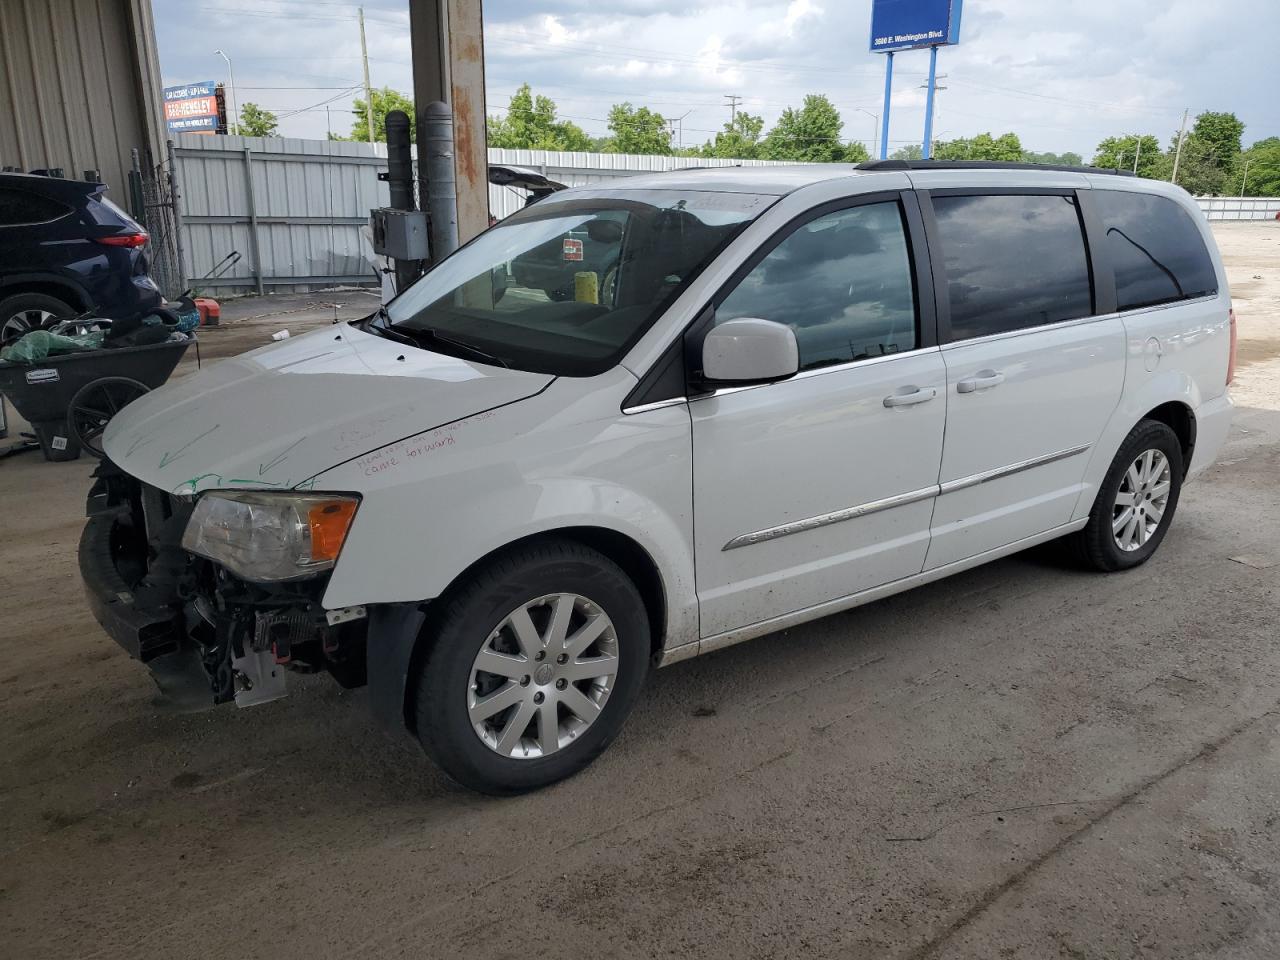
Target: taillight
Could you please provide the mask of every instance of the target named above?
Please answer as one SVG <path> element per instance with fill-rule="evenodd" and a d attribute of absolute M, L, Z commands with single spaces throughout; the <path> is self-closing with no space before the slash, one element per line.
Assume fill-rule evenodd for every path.
<path fill-rule="evenodd" d="M 1234 379 L 1237 351 L 1237 323 L 1233 308 L 1229 308 L 1229 315 L 1230 341 L 1230 347 L 1228 367 L 1226 377 L 1226 384 L 1230 385 Z"/>
<path fill-rule="evenodd" d="M 133 248 L 143 247 L 150 239 L 146 233 L 132 233 L 126 234 L 107 236 L 95 238 L 97 243 L 110 246 Z"/>

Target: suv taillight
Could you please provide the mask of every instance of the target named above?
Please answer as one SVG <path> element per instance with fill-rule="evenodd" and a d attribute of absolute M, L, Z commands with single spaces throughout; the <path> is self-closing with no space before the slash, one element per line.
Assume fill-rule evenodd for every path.
<path fill-rule="evenodd" d="M 1234 379 L 1237 351 L 1237 323 L 1233 307 L 1229 311 L 1230 345 L 1229 359 L 1226 377 L 1226 384 L 1230 385 Z"/>
<path fill-rule="evenodd" d="M 149 237 L 146 233 L 129 233 L 95 238 L 97 243 L 104 245 L 131 248 L 143 247 L 148 241 Z"/>

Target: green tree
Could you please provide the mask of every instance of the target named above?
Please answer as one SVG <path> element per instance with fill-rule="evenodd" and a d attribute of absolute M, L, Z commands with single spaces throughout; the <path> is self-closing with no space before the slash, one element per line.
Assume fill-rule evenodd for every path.
<path fill-rule="evenodd" d="M 1280 137 L 1270 137 L 1253 144 L 1241 157 L 1240 170 L 1232 179 L 1231 192 L 1239 193 L 1243 191 L 1247 196 L 1257 196 L 1274 197 L 1280 196 Z M 1249 164 L 1246 170 L 1245 161 Z"/>
<path fill-rule="evenodd" d="M 603 145 L 603 152 L 656 155 L 668 155 L 672 154 L 671 133 L 664 116 L 645 107 L 635 108 L 630 102 L 616 104 L 609 110 L 608 127 L 612 134 Z"/>
<path fill-rule="evenodd" d="M 1205 111 L 1197 116 L 1190 136 L 1208 147 L 1210 152 L 1223 162 L 1231 162 L 1242 150 L 1242 137 L 1245 126 L 1233 113 Z"/>
<path fill-rule="evenodd" d="M 1230 186 L 1234 172 L 1240 164 L 1241 144 L 1244 125 L 1233 113 L 1207 111 L 1198 115 L 1192 129 L 1183 140 L 1181 157 L 1178 163 L 1178 183 L 1194 195 L 1218 195 L 1231 192 Z M 1171 161 L 1177 150 L 1178 136 L 1174 134 L 1170 146 Z"/>
<path fill-rule="evenodd" d="M 1158 137 L 1148 134 L 1128 134 L 1106 138 L 1099 143 L 1091 164 L 1097 167 L 1133 170 L 1136 158 L 1138 175 L 1148 178 L 1165 179 L 1170 173 L 1170 161 L 1161 149 Z"/>
<path fill-rule="evenodd" d="M 913 143 L 899 148 L 889 155 L 889 159 L 909 161 L 918 160 L 923 159 L 923 149 L 921 144 Z"/>
<path fill-rule="evenodd" d="M 276 115 L 252 102 L 247 102 L 240 109 L 240 121 L 236 126 L 235 133 L 242 136 L 273 137 L 277 135 L 278 121 Z"/>
<path fill-rule="evenodd" d="M 594 148 L 594 142 L 582 129 L 572 122 L 557 120 L 555 103 L 549 97 L 533 94 L 528 83 L 522 85 L 510 99 L 505 117 L 489 116 L 487 143 L 490 147 L 574 151 L 588 151 Z"/>
<path fill-rule="evenodd" d="M 934 141 L 932 153 L 933 158 L 940 160 L 968 160 L 1021 161 L 1024 155 L 1019 138 L 1010 131 L 995 138 L 989 133 L 981 133 L 972 138 L 959 138 L 949 141 Z"/>
<path fill-rule="evenodd" d="M 760 140 L 764 124 L 763 118 L 739 111 L 730 122 L 726 122 L 722 131 L 716 133 L 714 140 L 703 145 L 698 152 L 700 156 L 730 159 L 758 159 L 760 150 Z"/>
<path fill-rule="evenodd" d="M 857 141 L 852 141 L 845 145 L 843 160 L 849 163 L 857 164 L 871 159 L 870 154 L 864 143 Z"/>
<path fill-rule="evenodd" d="M 1031 163 L 1076 166 L 1080 166 L 1084 163 L 1081 154 L 1069 151 L 1064 153 L 1024 151 L 1024 160 Z"/>
<path fill-rule="evenodd" d="M 806 96 L 801 109 L 787 107 L 761 143 L 760 156 L 765 159 L 813 162 L 837 162 L 845 159 L 847 147 L 840 141 L 842 122 L 838 111 L 825 95 L 811 94 Z"/>
<path fill-rule="evenodd" d="M 410 137 L 414 139 L 415 113 L 413 99 L 388 87 L 371 90 L 371 99 L 373 107 L 374 131 L 374 141 L 379 142 L 386 142 L 385 118 L 388 112 L 395 110 L 403 110 L 410 118 Z M 366 113 L 366 101 L 356 98 L 353 103 L 353 119 L 350 140 L 361 142 L 369 142 L 368 127 Z"/>

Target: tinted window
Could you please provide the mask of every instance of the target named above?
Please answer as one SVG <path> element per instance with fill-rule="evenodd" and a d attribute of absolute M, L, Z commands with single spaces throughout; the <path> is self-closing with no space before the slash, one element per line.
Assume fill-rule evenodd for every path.
<path fill-rule="evenodd" d="M 796 331 L 802 370 L 913 349 L 916 345 L 916 311 L 908 246 L 901 212 L 896 201 L 859 206 L 830 213 L 803 224 L 772 250 L 737 286 L 716 310 L 716 323 L 739 317 L 755 317 L 786 323 Z"/>
<path fill-rule="evenodd" d="M 961 340 L 1088 316 L 1092 313 L 1092 292 L 1082 225 L 1074 197 L 1057 195 L 992 195 L 988 196 L 936 196 L 932 199 L 944 256 L 950 298 L 952 339 Z"/>
<path fill-rule="evenodd" d="M 63 216 L 69 212 L 70 208 L 54 200 L 22 191 L 4 188 L 0 188 L 0 226 L 26 225 L 47 222 Z"/>
<path fill-rule="evenodd" d="M 1108 190 L 1094 190 L 1106 235 L 1106 251 L 1114 269 L 1119 309 L 1131 309 L 1216 293 L 1217 281 L 1213 266 L 1199 230 L 1188 213 L 1175 202 L 1164 197 Z"/>

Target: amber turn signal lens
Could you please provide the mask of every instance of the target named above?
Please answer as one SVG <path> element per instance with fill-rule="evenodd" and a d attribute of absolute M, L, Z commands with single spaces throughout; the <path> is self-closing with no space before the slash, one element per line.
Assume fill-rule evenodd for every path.
<path fill-rule="evenodd" d="M 311 506 L 308 512 L 308 521 L 311 538 L 310 562 L 335 561 L 338 556 L 357 508 L 357 502 L 353 500 L 332 500 L 318 503 Z"/>

